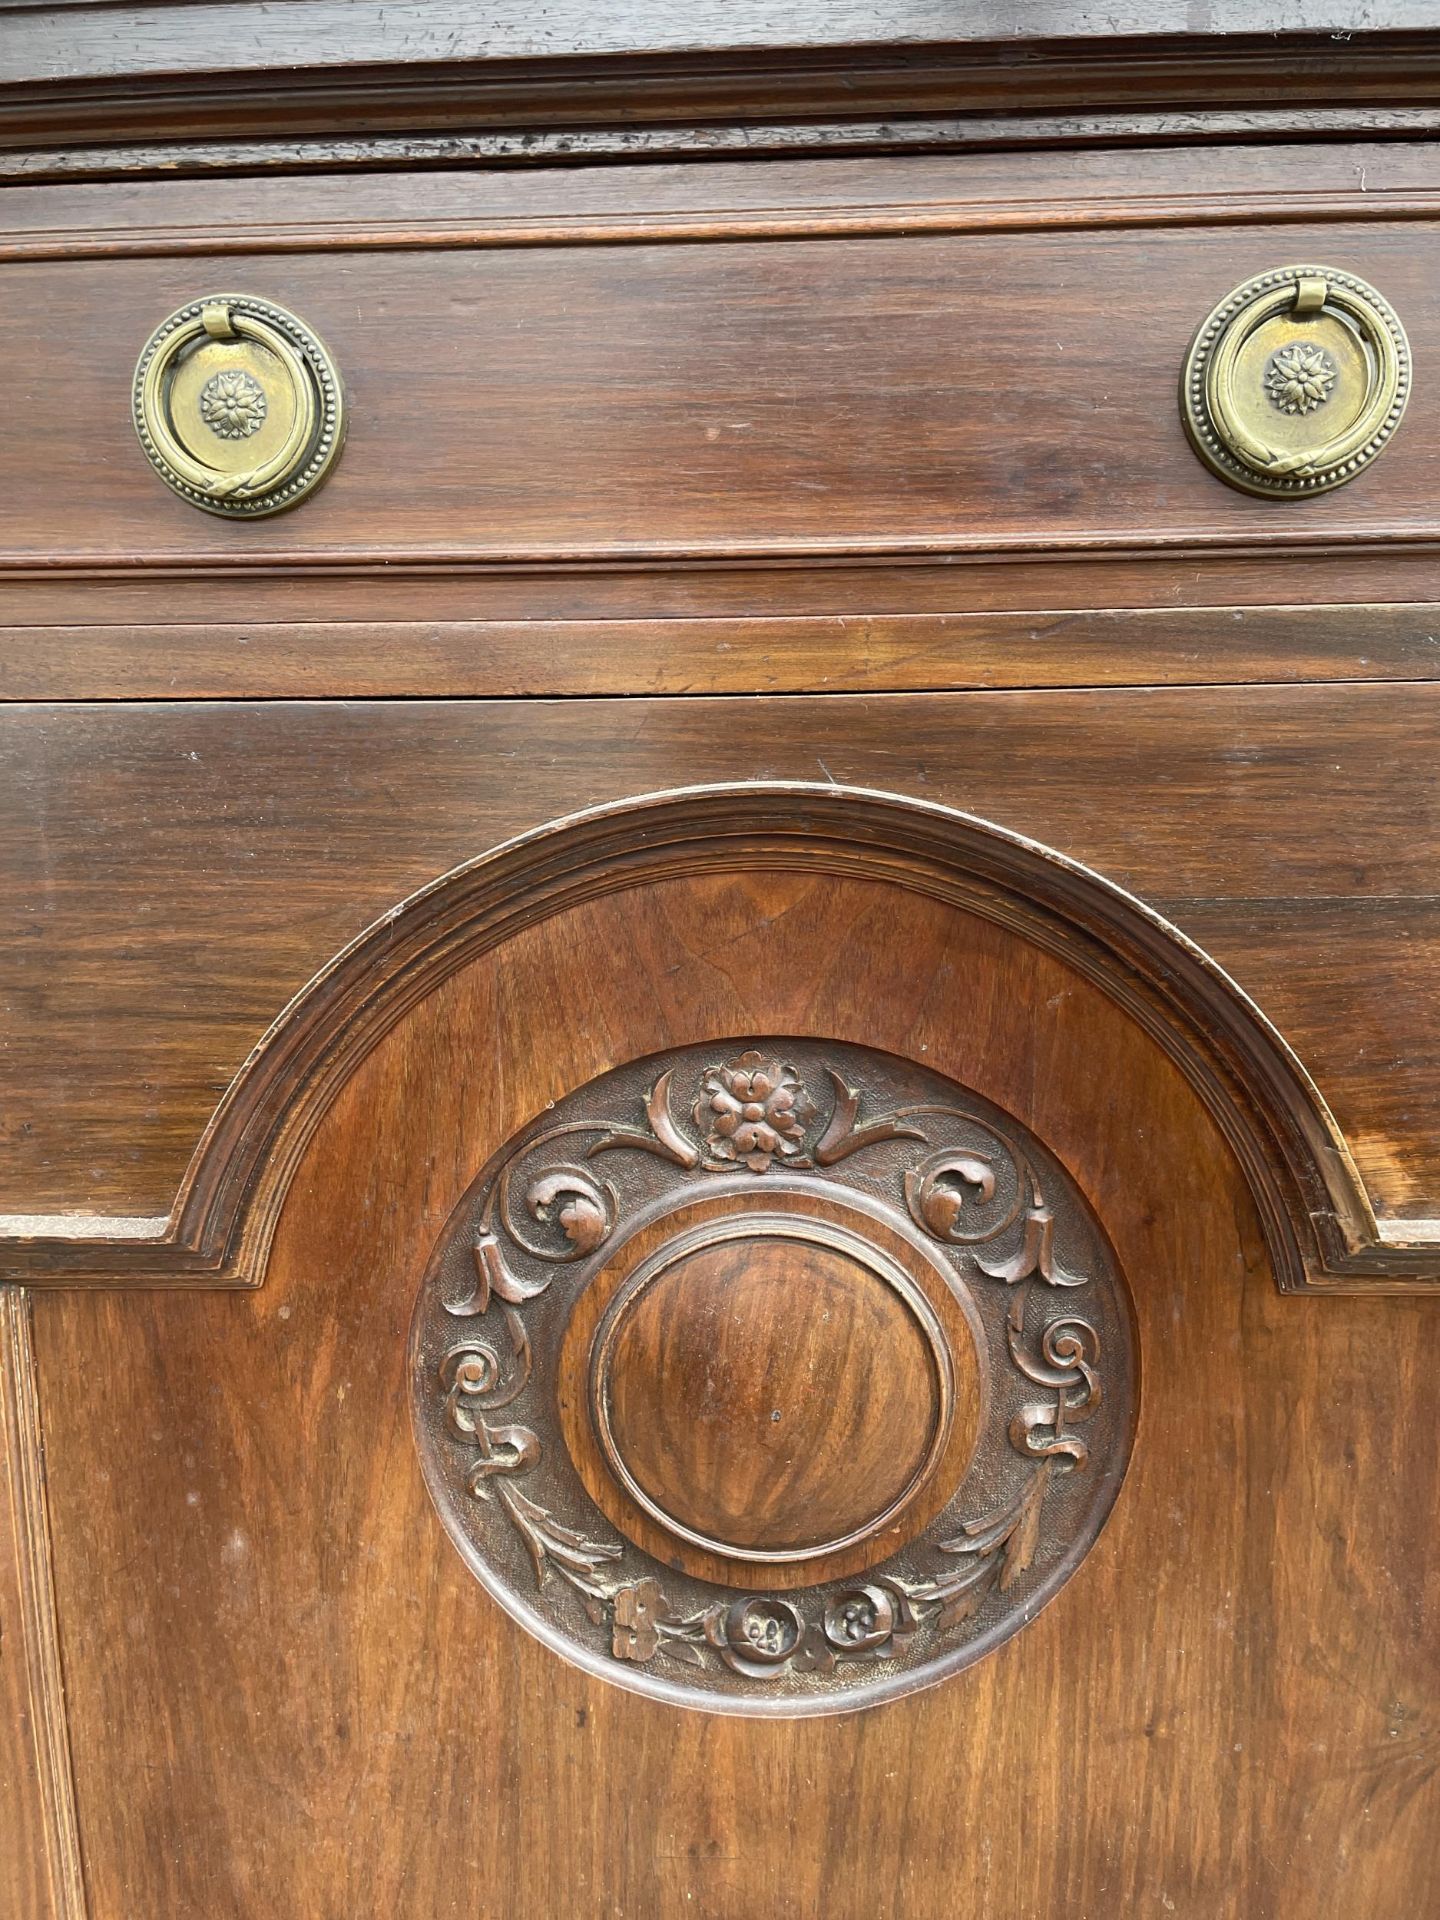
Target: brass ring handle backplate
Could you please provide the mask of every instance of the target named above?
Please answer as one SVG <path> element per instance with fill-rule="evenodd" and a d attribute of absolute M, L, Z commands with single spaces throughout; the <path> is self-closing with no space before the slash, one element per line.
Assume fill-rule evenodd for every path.
<path fill-rule="evenodd" d="M 272 302 L 246 295 L 222 294 L 196 299 L 170 316 L 149 339 L 136 368 L 133 392 L 134 424 L 149 460 L 172 489 L 203 510 L 230 517 L 261 517 L 294 506 L 322 481 L 336 460 L 344 437 L 344 402 L 338 373 L 322 341 L 297 317 Z"/>
<path fill-rule="evenodd" d="M 1290 266 L 1258 275 L 1237 288 L 1209 314 L 1192 343 L 1182 375 L 1181 408 L 1187 430 L 1199 455 L 1216 474 L 1238 488 L 1266 497 L 1293 498 L 1330 490 L 1350 481 L 1384 449 L 1404 413 L 1411 384 L 1411 352 L 1398 316 L 1378 292 L 1353 275 L 1318 266 Z"/>

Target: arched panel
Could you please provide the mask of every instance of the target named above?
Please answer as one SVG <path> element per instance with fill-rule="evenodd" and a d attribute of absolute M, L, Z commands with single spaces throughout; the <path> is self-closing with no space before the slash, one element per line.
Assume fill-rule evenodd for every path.
<path fill-rule="evenodd" d="M 414 895 L 339 955 L 284 1011 L 236 1078 L 201 1141 L 168 1221 L 79 1221 L 74 1235 L 12 1233 L 3 1255 L 6 1274 L 26 1281 L 254 1285 L 263 1279 L 266 1251 L 291 1175 L 317 1118 L 383 1034 L 466 961 L 569 905 L 677 874 L 784 871 L 869 877 L 966 909 L 1055 954 L 1101 989 L 1177 1064 L 1201 1096 L 1239 1160 L 1255 1199 L 1278 1284 L 1287 1291 L 1425 1287 L 1440 1277 L 1440 1238 L 1409 1221 L 1389 1232 L 1376 1218 L 1339 1128 L 1301 1063 L 1246 994 L 1189 939 L 1134 897 L 1059 853 L 966 814 L 883 793 L 824 786 L 759 783 L 663 793 L 576 815 L 494 850 Z"/>

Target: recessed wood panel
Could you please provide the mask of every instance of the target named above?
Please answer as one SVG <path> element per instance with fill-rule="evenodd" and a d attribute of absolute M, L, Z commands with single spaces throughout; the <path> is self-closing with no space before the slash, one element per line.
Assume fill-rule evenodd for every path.
<path fill-rule="evenodd" d="M 883 886 L 737 876 L 671 884 L 643 914 L 623 895 L 547 923 L 464 971 L 395 1030 L 332 1107 L 299 1171 L 259 1295 L 43 1295 L 35 1303 L 77 1782 L 94 1920 L 151 1912 L 446 1908 L 458 1883 L 472 1912 L 607 1910 L 872 1914 L 938 1919 L 968 1905 L 1000 1920 L 1168 1901 L 1184 1920 L 1297 1920 L 1335 1901 L 1389 1916 L 1439 1899 L 1425 1730 L 1439 1683 L 1413 1546 L 1436 1474 L 1422 1302 L 1282 1301 L 1263 1263 L 1246 1186 L 1178 1073 L 1108 1001 L 1062 965 L 984 923 Z M 1112 1523 L 1063 1593 L 1009 1645 L 953 1682 L 875 1713 L 798 1726 L 716 1721 L 624 1695 L 533 1644 L 479 1589 L 445 1539 L 424 1495 L 405 1414 L 406 1328 L 425 1256 L 457 1195 L 511 1130 L 621 1055 L 745 1025 L 766 1018 L 902 1050 L 1001 1098 L 1048 1139 L 1099 1211 L 1133 1284 L 1144 1377 L 1138 1448 Z M 836 961 L 872 948 L 882 927 L 893 963 L 885 981 Z M 1024 1809 L 1025 1844 L 1001 1844 L 996 1809 Z M 125 1724 L 126 1792 L 115 1792 L 115 1725 Z M 785 1818 L 735 1817 L 759 1798 Z"/>

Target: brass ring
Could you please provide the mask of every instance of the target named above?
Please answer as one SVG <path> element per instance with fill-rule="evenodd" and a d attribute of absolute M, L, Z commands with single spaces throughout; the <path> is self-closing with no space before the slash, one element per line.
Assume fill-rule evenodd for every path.
<path fill-rule="evenodd" d="M 1324 267 L 1292 265 L 1245 281 L 1214 309 L 1198 331 L 1187 356 L 1181 386 L 1181 413 L 1194 447 L 1211 470 L 1237 488 L 1267 497 L 1295 497 L 1329 490 L 1348 482 L 1384 449 L 1404 413 L 1411 384 L 1410 350 L 1402 324 L 1383 296 L 1354 276 Z M 1283 425 L 1316 414 L 1318 427 L 1333 399 L 1347 397 L 1355 385 L 1340 378 L 1347 344 L 1357 345 L 1365 368 L 1363 389 L 1329 435 L 1286 433 Z M 1263 381 L 1256 366 L 1243 366 L 1242 355 L 1260 328 L 1293 315 L 1304 321 L 1315 337 L 1291 342 L 1272 355 Z M 1326 349 L 1326 338 L 1342 351 L 1333 357 Z"/>
<path fill-rule="evenodd" d="M 322 341 L 295 316 L 274 303 L 249 296 L 225 294 L 196 299 L 170 316 L 150 337 L 136 367 L 132 409 L 138 436 L 151 464 L 174 491 L 206 511 L 232 517 L 260 517 L 290 508 L 315 488 L 331 469 L 343 443 L 345 424 L 343 395 L 338 373 Z M 252 465 L 205 461 L 181 440 L 174 417 L 174 376 L 188 354 L 210 342 L 251 342 L 279 366 L 292 416 L 282 441 Z M 229 435 L 231 442 L 259 428 L 276 396 L 267 396 L 252 371 L 233 375 L 254 396 L 251 418 Z M 198 431 L 205 417 L 196 410 L 191 424 Z"/>

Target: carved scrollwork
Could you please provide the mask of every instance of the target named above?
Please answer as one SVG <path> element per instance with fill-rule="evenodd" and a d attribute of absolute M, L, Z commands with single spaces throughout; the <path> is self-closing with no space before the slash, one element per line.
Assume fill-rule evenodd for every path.
<path fill-rule="evenodd" d="M 546 1240 L 534 1235 L 517 1218 L 512 1193 L 513 1165 L 505 1167 L 497 1187 L 497 1215 L 514 1243 L 536 1259 L 557 1263 L 582 1259 L 599 1247 L 614 1229 L 616 1200 L 613 1188 L 600 1185 L 591 1175 L 575 1165 L 561 1164 L 527 1174 L 523 1197 L 523 1216 L 549 1230 Z"/>
<path fill-rule="evenodd" d="M 1066 1317 L 1049 1322 L 1041 1337 L 1041 1364 L 1024 1352 L 1020 1330 L 1012 1317 L 1006 1325 L 1011 1361 L 1031 1382 L 1055 1389 L 1055 1399 L 1024 1404 L 1011 1419 L 1009 1430 L 1012 1442 L 1019 1451 L 1049 1459 L 1066 1455 L 1078 1468 L 1086 1465 L 1089 1455 L 1085 1442 L 1072 1429 L 1097 1412 L 1102 1392 L 1097 1366 L 1101 1337 L 1087 1321 Z"/>
<path fill-rule="evenodd" d="M 537 1596 L 559 1583 L 592 1641 L 545 1601 L 546 1632 L 576 1656 L 613 1662 L 617 1674 L 686 1669 L 712 1704 L 756 1688 L 805 1704 L 820 1689 L 864 1687 L 866 1675 L 929 1673 L 1019 1624 L 1064 1560 L 1068 1541 L 1109 1503 L 1128 1444 L 1131 1371 L 1127 1309 L 1103 1243 L 1062 1174 L 1021 1131 L 961 1091 L 857 1049 L 790 1042 L 672 1058 L 628 1095 L 644 1065 L 615 1075 L 617 1098 L 584 1089 L 515 1141 L 477 1184 L 431 1271 L 442 1319 L 470 1322 L 469 1338 L 439 1343 L 430 1364 L 443 1436 L 468 1499 L 500 1507 L 528 1562 Z M 754 1178 L 808 1206 L 810 1194 L 846 1195 L 938 1269 L 991 1355 L 980 1436 L 970 1467 L 921 1534 L 897 1552 L 877 1536 L 875 1564 L 782 1592 L 719 1587 L 687 1564 L 657 1562 L 593 1508 L 548 1405 L 559 1341 L 578 1300 L 638 1227 L 713 1191 L 723 1224 L 700 1239 L 745 1244 L 747 1213 L 724 1225 Z M 1056 1291 L 1094 1295 L 1083 1316 L 1049 1307 Z M 529 1618 L 514 1575 L 497 1573 L 492 1588 Z M 445 1497 L 440 1508 L 451 1528 L 479 1540 L 471 1521 Z M 425 1353 L 436 1329 L 423 1291 L 415 1337 Z M 1084 1494 L 1097 1444 L 1111 1469 Z M 1102 1351 L 1111 1353 L 1119 1411 L 1101 1374 Z M 469 1290 L 453 1293 L 465 1254 Z M 781 1215 L 755 1217 L 782 1233 Z M 587 1169 L 603 1156 L 606 1179 Z"/>
<path fill-rule="evenodd" d="M 528 1342 L 524 1346 L 524 1365 L 515 1370 L 513 1378 L 502 1387 L 502 1365 L 494 1347 L 476 1340 L 452 1347 L 439 1366 L 439 1382 L 444 1395 L 444 1419 L 449 1432 L 464 1445 L 474 1445 L 480 1457 L 469 1466 L 469 1483 L 472 1493 L 484 1497 L 486 1481 L 496 1473 L 512 1474 L 527 1471 L 540 1458 L 540 1444 L 533 1430 L 516 1424 L 492 1424 L 485 1416 L 513 1402 L 529 1381 Z"/>
<path fill-rule="evenodd" d="M 580 1259 L 595 1251 L 609 1236 L 615 1224 L 615 1196 L 612 1188 L 603 1188 L 583 1170 L 568 1165 L 545 1170 L 528 1181 L 524 1198 L 526 1211 L 533 1220 L 559 1229 L 567 1245 L 558 1251 L 535 1243 L 513 1225 L 509 1228 L 516 1241 L 539 1258 L 554 1260 Z M 508 1201 L 508 1186 L 502 1196 L 502 1209 Z"/>

